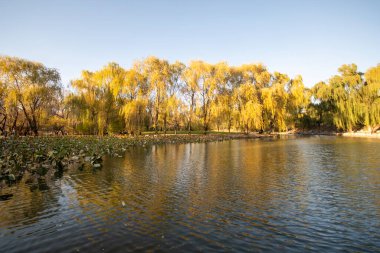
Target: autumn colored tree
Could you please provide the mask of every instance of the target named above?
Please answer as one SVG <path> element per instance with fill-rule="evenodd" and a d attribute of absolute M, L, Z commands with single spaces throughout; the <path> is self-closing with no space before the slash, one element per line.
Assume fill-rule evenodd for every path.
<path fill-rule="evenodd" d="M 289 123 L 293 129 L 297 127 L 297 124 L 300 125 L 305 112 L 310 102 L 310 100 L 309 93 L 307 92 L 303 83 L 302 77 L 298 75 L 295 78 L 290 81 L 288 89 L 289 96 L 288 109 L 289 119 Z"/>
<path fill-rule="evenodd" d="M 149 88 L 147 84 L 146 77 L 141 73 L 139 64 L 137 62 L 132 69 L 128 70 L 126 76 L 124 84 L 121 90 L 122 98 L 123 96 L 125 101 L 121 111 L 125 119 L 126 127 L 128 132 L 133 135 L 140 134 L 144 127 L 144 123 L 147 116 L 147 110 L 149 95 Z"/>
<path fill-rule="evenodd" d="M 237 103 L 239 127 L 245 131 L 248 134 L 250 130 L 258 130 L 262 128 L 262 122 L 263 124 L 262 115 L 262 105 L 259 100 L 257 92 L 254 86 L 249 82 L 247 82 L 236 89 L 234 94 L 236 103 Z"/>
<path fill-rule="evenodd" d="M 335 110 L 334 102 L 331 96 L 331 88 L 327 83 L 323 82 L 319 82 L 312 87 L 311 92 L 311 102 L 309 106 L 309 115 L 316 119 L 316 123 L 319 128 L 322 126 L 328 127 L 333 125 L 333 113 Z"/>
<path fill-rule="evenodd" d="M 365 82 L 362 86 L 361 90 L 359 92 L 359 96 L 361 99 L 361 107 L 360 111 L 362 115 L 362 122 L 365 127 L 369 128 L 370 131 L 373 132 L 377 131 L 380 127 L 380 64 L 375 67 L 369 69 L 365 74 Z"/>
<path fill-rule="evenodd" d="M 337 73 L 326 82 L 320 82 L 309 88 L 305 87 L 301 76 L 290 77 L 284 73 L 271 72 L 262 64 L 246 64 L 239 66 L 230 66 L 224 62 L 212 64 L 201 61 L 192 61 L 187 65 L 177 61 L 173 63 L 156 57 L 150 57 L 136 62 L 128 70 L 115 63 L 111 63 L 96 71 L 83 71 L 79 78 L 71 81 L 71 86 L 67 91 L 63 92 L 58 71 L 37 63 L 22 59 L 3 56 L 0 60 L 0 133 L 32 134 L 36 135 L 41 131 L 52 131 L 56 133 L 93 134 L 101 135 L 126 132 L 135 136 L 147 130 L 153 130 L 157 133 L 184 130 L 203 130 L 206 134 L 210 129 L 248 132 L 256 131 L 280 132 L 308 127 L 315 127 L 345 131 L 364 129 L 375 133 L 380 127 L 380 65 L 370 68 L 364 73 L 359 72 L 355 64 L 341 65 Z"/>
<path fill-rule="evenodd" d="M 2 83 L 3 89 L 2 107 L 7 106 L 2 112 L 8 114 L 12 114 L 12 122 L 9 128 L 12 131 L 25 130 L 25 133 L 31 132 L 35 135 L 38 135 L 41 121 L 43 117 L 48 117 L 46 110 L 55 106 L 54 103 L 55 98 L 60 95 L 61 91 L 60 76 L 57 70 L 47 67 L 40 63 L 30 61 L 14 57 L 0 57 L 0 83 Z M 23 127 L 25 122 L 28 127 Z"/>
<path fill-rule="evenodd" d="M 162 128 L 166 131 L 167 116 L 166 109 L 168 97 L 167 89 L 170 84 L 171 78 L 170 66 L 168 61 L 159 59 L 155 57 L 148 57 L 143 63 L 143 73 L 147 80 L 148 84 L 150 88 L 150 93 L 152 105 L 152 111 L 153 127 L 156 133 Z"/>
<path fill-rule="evenodd" d="M 335 75 L 329 80 L 329 84 L 331 88 L 331 97 L 334 103 L 335 107 L 334 119 L 334 123 L 338 129 L 345 131 L 352 131 L 359 121 L 359 111 L 360 105 L 358 95 L 359 86 L 360 86 L 363 80 L 361 74 L 357 71 L 357 67 L 354 63 L 349 65 L 342 65 L 338 70 L 341 75 Z"/>
<path fill-rule="evenodd" d="M 189 66 L 183 71 L 183 75 L 182 77 L 184 81 L 184 84 L 181 90 L 183 94 L 185 100 L 188 106 L 188 129 L 189 133 L 191 133 L 194 114 L 196 107 L 197 100 L 197 96 L 199 89 L 198 83 L 201 77 L 199 71 L 197 70 L 198 68 L 198 64 L 200 63 L 195 62 L 191 62 Z"/>
<path fill-rule="evenodd" d="M 0 83 L 0 134 L 3 135 L 4 135 L 6 130 L 7 116 L 6 108 L 5 104 L 6 94 L 7 93 L 5 84 L 1 82 Z"/>

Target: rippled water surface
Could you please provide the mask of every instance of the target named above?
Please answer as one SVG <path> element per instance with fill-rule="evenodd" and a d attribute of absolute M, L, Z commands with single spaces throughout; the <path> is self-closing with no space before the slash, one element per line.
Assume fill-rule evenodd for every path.
<path fill-rule="evenodd" d="M 380 252 L 380 140 L 326 137 L 311 137 L 270 140 L 239 140 L 202 144 L 167 145 L 129 148 L 122 158 L 105 158 L 103 168 L 99 170 L 69 171 L 61 179 L 51 182 L 48 189 L 31 191 L 25 184 L 6 190 L 14 194 L 10 200 L 0 201 L 0 252 L 121 252 L 145 250 L 171 252 L 198 251 L 294 251 L 299 252 L 316 251 Z"/>

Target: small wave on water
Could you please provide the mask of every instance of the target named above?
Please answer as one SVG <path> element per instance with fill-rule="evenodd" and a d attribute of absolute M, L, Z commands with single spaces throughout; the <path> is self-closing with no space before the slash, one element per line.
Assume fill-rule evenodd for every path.
<path fill-rule="evenodd" d="M 26 183 L 13 186 L 0 194 L 0 251 L 9 253 L 16 252 L 117 252 L 144 251 L 184 252 L 203 251 L 236 251 L 240 252 L 265 251 L 317 252 L 334 251 L 359 252 L 380 252 L 380 165 L 379 140 L 356 139 L 333 137 L 310 137 L 289 139 L 266 140 L 236 140 L 224 142 L 136 147 L 129 150 L 120 158 L 105 157 L 102 170 L 71 170 L 61 178 L 50 182 L 45 189 L 31 189 Z"/>

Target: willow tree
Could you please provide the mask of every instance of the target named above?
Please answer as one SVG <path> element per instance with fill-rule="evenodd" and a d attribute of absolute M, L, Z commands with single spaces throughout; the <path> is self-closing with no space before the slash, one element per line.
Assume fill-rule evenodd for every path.
<path fill-rule="evenodd" d="M 75 106 L 77 110 L 73 108 L 72 110 L 78 112 L 77 116 L 80 121 L 78 128 L 81 132 L 92 134 L 97 134 L 98 130 L 97 124 L 98 120 L 100 92 L 95 82 L 94 77 L 94 73 L 89 71 L 82 71 L 81 78 L 71 81 L 71 86 L 76 89 L 76 94 L 73 94 L 69 102 L 73 106 Z"/>
<path fill-rule="evenodd" d="M 178 130 L 182 127 L 190 130 L 201 129 L 206 132 L 212 128 L 237 129 L 247 132 L 252 131 L 286 131 L 308 123 L 325 127 L 335 126 L 338 130 L 349 131 L 365 127 L 373 132 L 380 128 L 380 65 L 369 69 L 364 75 L 358 71 L 356 64 L 344 65 L 338 69 L 339 74 L 331 77 L 327 83 L 320 82 L 310 89 L 305 88 L 301 75 L 291 79 L 286 75 L 276 72 L 270 73 L 263 64 L 248 64 L 230 67 L 225 63 L 211 64 L 201 61 L 193 61 L 187 66 L 180 62 L 172 63 L 152 56 L 136 63 L 129 69 L 125 69 L 112 62 L 96 72 L 84 71 L 79 78 L 71 82 L 74 91 L 63 97 L 58 72 L 41 64 L 11 57 L 0 57 L 0 134 L 10 131 L 38 134 L 39 129 L 52 130 L 67 128 L 76 133 L 99 134 L 116 133 L 125 130 L 132 134 L 139 134 L 146 129 L 165 132 L 169 129 Z"/>
<path fill-rule="evenodd" d="M 183 102 L 178 98 L 174 95 L 169 97 L 167 104 L 168 126 L 169 125 L 173 130 L 174 128 L 175 135 L 180 128 L 181 124 L 183 124 L 182 120 L 185 116 L 185 106 Z"/>
<path fill-rule="evenodd" d="M 228 113 L 226 96 L 219 93 L 211 107 L 212 122 L 216 127 L 216 128 L 219 132 L 221 128 L 223 124 L 223 123 L 228 122 L 228 117 L 227 119 Z"/>
<path fill-rule="evenodd" d="M 133 135 L 140 134 L 144 127 L 144 123 L 147 116 L 147 110 L 149 95 L 149 88 L 147 83 L 146 78 L 139 70 L 139 65 L 137 62 L 133 67 L 133 68 L 127 71 L 125 81 L 122 87 L 120 92 L 125 99 L 124 104 L 121 109 L 121 112 L 124 117 L 125 122 L 126 126 L 128 132 Z"/>
<path fill-rule="evenodd" d="M 193 62 L 193 65 L 192 65 L 198 76 L 197 82 L 199 89 L 199 96 L 201 108 L 201 120 L 203 127 L 205 134 L 210 128 L 212 105 L 215 100 L 217 93 L 217 88 L 224 85 L 228 78 L 228 65 L 223 62 L 213 65 L 201 61 Z"/>
<path fill-rule="evenodd" d="M 163 117 L 162 115 L 163 121 L 164 132 L 165 134 L 168 127 L 169 127 L 175 130 L 175 132 L 178 130 L 180 123 L 179 117 L 182 113 L 183 109 L 182 107 L 183 103 L 179 100 L 181 86 L 183 88 L 182 78 L 182 74 L 186 66 L 178 61 L 173 64 L 169 64 L 168 82 L 166 86 L 166 99 L 164 104 L 163 102 Z"/>
<path fill-rule="evenodd" d="M 289 95 L 286 91 L 286 87 L 289 83 L 290 79 L 289 78 L 286 74 L 283 74 L 276 72 L 274 74 L 274 80 L 272 86 L 275 104 L 276 105 L 275 116 L 275 125 L 279 132 L 280 131 L 287 131 L 288 129 L 286 122 L 288 115 L 288 109 Z"/>
<path fill-rule="evenodd" d="M 268 88 L 271 83 L 271 77 L 272 77 L 270 73 L 264 65 L 260 63 L 255 64 L 245 64 L 239 67 L 239 68 L 243 75 L 242 83 L 251 83 L 254 87 L 256 91 L 257 100 L 263 107 L 264 101 L 263 94 L 264 88 Z M 261 131 L 263 131 L 266 126 L 267 120 L 270 116 L 268 115 L 266 110 L 261 110 L 261 117 L 263 121 L 261 124 Z"/>
<path fill-rule="evenodd" d="M 252 83 L 248 82 L 235 89 L 234 97 L 237 104 L 238 114 L 237 112 L 238 117 L 237 122 L 238 120 L 240 128 L 244 130 L 248 134 L 250 130 L 257 130 L 262 129 L 262 105 L 259 101 L 257 91 Z"/>
<path fill-rule="evenodd" d="M 175 63 L 171 64 L 170 63 L 169 69 L 170 73 L 169 74 L 169 84 L 167 87 L 167 92 L 169 97 L 171 97 L 179 94 L 180 93 L 180 89 L 183 85 L 183 78 L 182 80 L 183 72 L 187 66 L 181 62 L 177 61 Z"/>
<path fill-rule="evenodd" d="M 220 64 L 219 70 L 222 78 L 218 78 L 219 80 L 217 84 L 216 92 L 216 96 L 211 104 L 211 111 L 212 121 L 216 127 L 218 132 L 222 126 L 230 132 L 233 123 L 234 101 L 233 93 L 234 91 L 234 82 L 233 84 L 234 79 L 232 78 L 231 69 L 228 65 L 224 64 Z"/>
<path fill-rule="evenodd" d="M 309 110 L 309 116 L 316 118 L 316 122 L 319 127 L 323 126 L 328 127 L 333 125 L 333 114 L 335 110 L 335 106 L 332 97 L 332 93 L 330 85 L 324 82 L 319 82 L 312 87 L 311 92 L 311 102 L 310 106 L 311 110 Z M 312 115 L 314 110 L 316 115 Z"/>
<path fill-rule="evenodd" d="M 110 63 L 103 68 L 95 73 L 94 77 L 95 85 L 97 86 L 99 98 L 97 102 L 99 111 L 98 114 L 98 134 L 103 135 L 109 132 L 120 132 L 124 127 L 121 119 L 119 109 L 123 103 L 123 99 L 120 93 L 121 87 L 123 86 L 125 79 L 125 70 L 116 63 Z"/>
<path fill-rule="evenodd" d="M 221 124 L 227 121 L 228 126 L 229 130 L 231 126 L 233 103 L 232 105 L 232 88 L 230 68 L 227 63 L 221 62 L 212 66 L 211 79 L 213 89 L 210 93 L 210 98 L 211 102 L 209 106 L 208 127 L 209 129 L 211 121 L 215 122 L 219 131 Z"/>
<path fill-rule="evenodd" d="M 6 108 L 5 105 L 5 101 L 6 95 L 7 93 L 5 84 L 0 81 L 0 134 L 3 135 L 6 133 L 7 114 Z"/>
<path fill-rule="evenodd" d="M 194 114 L 195 112 L 197 99 L 197 95 L 199 90 L 198 82 L 201 77 L 199 71 L 197 71 L 198 67 L 197 67 L 199 63 L 194 61 L 192 62 L 191 62 L 187 68 L 183 71 L 182 78 L 184 80 L 184 84 L 181 90 L 181 91 L 188 106 L 188 129 L 189 133 L 191 133 Z"/>
<path fill-rule="evenodd" d="M 219 124 L 225 123 L 229 132 L 230 132 L 232 127 L 234 127 L 234 119 L 237 119 L 235 114 L 237 109 L 236 106 L 235 95 L 234 95 L 236 88 L 237 90 L 244 81 L 243 74 L 240 67 L 229 67 L 226 71 L 226 78 L 225 82 L 218 85 L 218 95 L 216 101 L 216 110 L 218 113 L 220 122 Z"/>
<path fill-rule="evenodd" d="M 71 92 L 71 93 L 67 94 L 65 97 L 63 102 L 67 117 L 66 124 L 65 126 L 67 130 L 74 134 L 82 127 L 83 119 L 83 115 L 84 109 L 86 105 L 82 97 L 75 94 Z"/>
<path fill-rule="evenodd" d="M 27 131 L 31 131 L 34 135 L 38 135 L 41 120 L 43 116 L 48 117 L 50 116 L 46 113 L 44 115 L 44 112 L 54 106 L 54 99 L 61 93 L 60 76 L 57 70 L 45 67 L 43 64 L 13 57 L 0 57 L 0 82 L 6 85 L 7 89 L 7 94 L 5 94 L 8 105 L 14 105 L 13 109 L 14 109 L 13 113 L 17 114 L 15 122 L 19 119 L 18 115 L 22 113 L 27 123 Z"/>
<path fill-rule="evenodd" d="M 357 71 L 357 67 L 354 63 L 349 65 L 342 65 L 338 70 L 341 75 L 336 75 L 332 77 L 329 81 L 329 85 L 331 86 L 332 98 L 334 102 L 336 109 L 334 116 L 334 123 L 338 129 L 346 131 L 352 131 L 357 124 L 360 120 L 360 105 L 359 101 L 358 92 L 360 86 L 362 82 L 361 74 Z"/>
<path fill-rule="evenodd" d="M 198 77 L 196 81 L 198 86 L 199 91 L 200 111 L 201 122 L 203 126 L 203 129 L 205 133 L 208 131 L 212 97 L 213 93 L 216 88 L 216 84 L 214 80 L 212 80 L 212 69 L 213 67 L 209 64 L 202 61 L 196 61 L 191 64 L 191 69 L 192 67 Z"/>
<path fill-rule="evenodd" d="M 72 81 L 71 84 L 77 91 L 76 96 L 79 96 L 73 100 L 71 104 L 79 107 L 78 113 L 82 123 L 80 128 L 84 132 L 101 135 L 107 134 L 110 132 L 120 132 L 124 126 L 120 124 L 121 120 L 119 109 L 121 107 L 122 99 L 120 96 L 120 90 L 123 85 L 125 74 L 125 70 L 115 63 L 110 63 L 98 71 L 94 72 L 86 71 L 82 72 L 81 78 Z"/>
<path fill-rule="evenodd" d="M 380 64 L 375 67 L 369 69 L 365 74 L 365 82 L 362 87 L 360 91 L 361 103 L 362 101 L 361 107 L 361 111 L 363 120 L 363 124 L 372 132 L 374 132 L 380 128 Z"/>
<path fill-rule="evenodd" d="M 166 109 L 168 96 L 167 91 L 168 87 L 170 84 L 170 66 L 168 61 L 159 59 L 155 57 L 149 57 L 143 61 L 142 66 L 143 74 L 146 78 L 150 88 L 150 96 L 152 103 L 152 112 L 153 127 L 157 134 L 160 128 L 164 128 L 164 131 L 166 131 Z"/>
<path fill-rule="evenodd" d="M 286 131 L 287 129 L 286 118 L 287 120 L 287 112 L 288 94 L 286 91 L 286 87 L 290 80 L 288 76 L 278 72 L 273 73 L 273 78 L 271 86 L 269 87 L 262 88 L 263 108 L 268 116 L 265 123 L 267 127 L 271 130 Z"/>
<path fill-rule="evenodd" d="M 271 76 L 267 69 L 263 64 L 259 63 L 257 64 L 245 64 L 240 67 L 241 72 L 242 70 L 243 76 L 243 82 L 248 82 L 252 84 L 257 89 L 255 90 L 259 90 L 265 87 L 269 86 L 271 80 Z"/>
<path fill-rule="evenodd" d="M 306 92 L 305 87 L 303 83 L 302 77 L 299 75 L 295 77 L 295 78 L 291 80 L 289 84 L 288 91 L 289 95 L 288 110 L 290 117 L 290 124 L 292 124 L 292 128 L 296 127 L 297 123 L 301 123 L 300 122 L 307 107 L 309 103 L 309 98 Z"/>
<path fill-rule="evenodd" d="M 182 114 L 183 110 L 182 106 L 183 104 L 179 97 L 181 95 L 180 91 L 183 86 L 182 74 L 186 66 L 182 63 L 178 61 L 170 65 L 167 61 L 162 61 L 162 65 L 164 70 L 161 74 L 162 74 L 163 88 L 165 89 L 161 98 L 160 107 L 160 113 L 159 118 L 162 123 L 164 133 L 165 135 L 168 128 L 175 129 L 175 133 L 178 129 L 180 124 L 180 115 L 183 116 Z"/>

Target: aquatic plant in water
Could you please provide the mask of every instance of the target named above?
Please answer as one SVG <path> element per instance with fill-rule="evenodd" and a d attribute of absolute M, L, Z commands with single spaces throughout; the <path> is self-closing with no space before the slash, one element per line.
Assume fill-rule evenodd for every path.
<path fill-rule="evenodd" d="M 109 136 L 104 137 L 92 136 L 71 136 L 29 137 L 7 138 L 0 139 L 0 188 L 17 183 L 27 176 L 25 182 L 34 187 L 37 185 L 44 184 L 46 179 L 53 177 L 61 177 L 65 171 L 71 168 L 82 170 L 86 168 L 101 169 L 102 167 L 103 156 L 120 157 L 130 146 L 144 146 L 154 144 L 199 142 L 220 141 L 238 138 L 247 138 L 246 135 L 231 134 L 231 135 L 216 135 L 149 135 L 137 137 Z"/>

